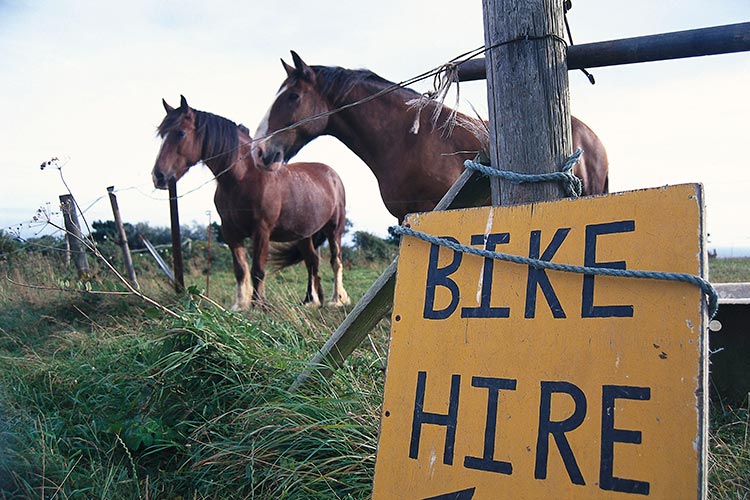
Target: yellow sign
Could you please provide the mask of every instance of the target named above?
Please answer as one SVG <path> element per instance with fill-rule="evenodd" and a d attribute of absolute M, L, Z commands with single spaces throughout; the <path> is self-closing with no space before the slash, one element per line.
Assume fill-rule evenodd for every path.
<path fill-rule="evenodd" d="M 707 444 L 707 341 L 705 304 L 701 290 L 692 284 L 628 278 L 602 277 L 532 269 L 526 266 L 465 254 L 406 236 L 401 244 L 373 499 L 434 500 L 576 498 L 698 498 L 705 496 Z M 406 220 L 412 229 L 487 250 L 582 266 L 686 273 L 704 276 L 705 266 L 702 189 L 700 185 L 682 185 L 595 197 L 510 207 L 490 207 L 413 215 Z"/>

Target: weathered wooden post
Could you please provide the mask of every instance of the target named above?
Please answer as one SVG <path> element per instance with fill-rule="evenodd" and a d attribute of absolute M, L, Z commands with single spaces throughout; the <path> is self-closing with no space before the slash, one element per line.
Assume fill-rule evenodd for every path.
<path fill-rule="evenodd" d="M 72 195 L 66 194 L 59 196 L 66 232 L 66 240 L 70 248 L 70 251 L 78 273 L 79 278 L 86 278 L 90 273 L 89 266 L 78 219 L 76 205 Z"/>
<path fill-rule="evenodd" d="M 114 192 L 114 186 L 109 186 L 107 190 L 110 200 L 116 227 L 118 231 L 118 239 L 117 243 L 121 249 L 125 266 L 127 271 L 130 282 L 134 288 L 139 289 L 139 285 L 137 281 L 127 238 L 122 221 L 116 196 Z"/>
<path fill-rule="evenodd" d="M 172 240 L 173 260 L 174 278 L 175 290 L 179 293 L 184 291 L 184 280 L 183 265 L 180 230 L 176 186 L 176 182 L 173 178 L 169 183 L 168 187 L 170 206 L 171 234 Z"/>
<path fill-rule="evenodd" d="M 211 216 L 211 211 L 207 211 L 208 218 L 207 235 L 207 250 L 206 248 L 207 256 L 206 283 L 206 289 L 205 294 L 208 298 L 209 294 L 210 279 L 211 269 L 211 241 L 212 237 Z"/>
<path fill-rule="evenodd" d="M 491 165 L 498 169 L 531 174 L 548 173 L 554 171 L 572 152 L 568 79 L 565 61 L 564 20 L 561 0 L 483 0 L 486 54 Z M 555 183 L 515 184 L 494 179 L 491 183 L 493 205 L 503 205 L 551 200 L 564 197 L 561 186 Z"/>

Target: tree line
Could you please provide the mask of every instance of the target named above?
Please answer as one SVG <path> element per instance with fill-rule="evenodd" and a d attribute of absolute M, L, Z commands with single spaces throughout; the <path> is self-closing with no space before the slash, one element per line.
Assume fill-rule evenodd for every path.
<path fill-rule="evenodd" d="M 365 260 L 369 261 L 388 260 L 394 257 L 397 251 L 399 238 L 389 229 L 389 237 L 383 238 L 366 231 L 351 231 L 353 224 L 347 219 L 345 235 L 349 235 L 344 244 L 344 259 L 351 261 Z M 66 247 L 64 233 L 50 234 L 27 238 L 22 238 L 10 232 L 0 229 L 0 258 L 6 258 L 12 254 L 22 252 L 31 252 L 49 255 L 65 251 Z M 131 251 L 145 250 L 144 237 L 154 246 L 171 245 L 171 230 L 167 227 L 153 226 L 145 222 L 133 224 L 125 222 L 123 226 Z M 98 220 L 91 223 L 90 237 L 96 245 L 112 246 L 118 242 L 119 234 L 114 220 Z M 183 241 L 208 241 L 208 226 L 195 223 L 191 225 L 182 225 L 180 230 Z M 221 233 L 220 226 L 217 222 L 211 222 L 211 241 L 220 244 L 224 243 Z"/>

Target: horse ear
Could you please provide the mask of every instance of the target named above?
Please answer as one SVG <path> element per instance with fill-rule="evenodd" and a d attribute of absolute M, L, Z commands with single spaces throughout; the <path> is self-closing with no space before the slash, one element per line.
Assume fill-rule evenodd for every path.
<path fill-rule="evenodd" d="M 168 113 L 174 110 L 174 108 L 167 103 L 165 99 L 162 99 L 162 101 L 165 111 Z"/>
<path fill-rule="evenodd" d="M 181 96 L 180 95 L 181 99 L 180 107 L 182 110 L 186 110 L 189 109 L 186 99 L 182 94 Z"/>
<path fill-rule="evenodd" d="M 281 58 L 281 62 L 286 72 L 288 77 L 291 77 L 294 72 L 295 68 L 289 65 L 282 59 Z"/>
<path fill-rule="evenodd" d="M 314 72 L 300 57 L 296 52 L 292 50 L 291 53 L 295 67 L 295 70 L 304 77 L 310 81 L 314 76 Z"/>

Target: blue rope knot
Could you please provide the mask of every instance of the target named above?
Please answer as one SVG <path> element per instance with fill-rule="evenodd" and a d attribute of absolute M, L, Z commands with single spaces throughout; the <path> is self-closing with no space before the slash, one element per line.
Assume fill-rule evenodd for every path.
<path fill-rule="evenodd" d="M 482 257 L 505 261 L 540 269 L 591 275 L 672 281 L 688 283 L 699 287 L 707 297 L 710 320 L 714 317 L 718 309 L 718 294 L 710 282 L 693 274 L 605 268 L 581 266 L 558 263 L 497 252 L 465 245 L 443 238 L 417 231 L 405 226 L 393 226 L 394 234 L 411 236 L 430 243 L 446 247 L 459 252 L 471 254 Z"/>
<path fill-rule="evenodd" d="M 503 170 L 496 169 L 472 160 L 465 160 L 464 167 L 478 171 L 487 176 L 493 176 L 501 178 L 517 184 L 526 183 L 553 182 L 558 182 L 562 184 L 566 194 L 570 197 L 579 197 L 582 193 L 582 182 L 573 172 L 573 168 L 580 160 L 583 153 L 582 149 L 578 148 L 566 161 L 558 172 L 538 174 L 526 174 Z"/>

